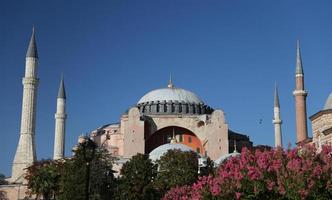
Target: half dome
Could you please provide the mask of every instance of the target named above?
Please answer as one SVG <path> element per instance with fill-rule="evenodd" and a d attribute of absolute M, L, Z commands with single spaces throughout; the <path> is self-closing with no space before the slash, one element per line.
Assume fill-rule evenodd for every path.
<path fill-rule="evenodd" d="M 149 154 L 149 158 L 153 161 L 159 160 L 163 155 L 167 153 L 168 150 L 174 150 L 176 149 L 181 151 L 186 152 L 192 151 L 193 150 L 189 147 L 183 144 L 177 143 L 169 143 L 162 145 L 156 148 L 152 151 Z"/>
<path fill-rule="evenodd" d="M 237 157 L 241 156 L 241 154 L 237 152 L 232 152 L 234 153 L 227 154 L 220 157 L 214 161 L 215 165 L 215 166 L 219 166 L 221 164 L 225 161 L 232 157 Z"/>

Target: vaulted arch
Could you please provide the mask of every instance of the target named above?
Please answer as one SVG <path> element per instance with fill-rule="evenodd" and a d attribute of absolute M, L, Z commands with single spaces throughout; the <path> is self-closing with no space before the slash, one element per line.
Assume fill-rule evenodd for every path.
<path fill-rule="evenodd" d="M 205 152 L 201 140 L 196 135 L 196 134 L 189 130 L 185 128 L 178 126 L 167 126 L 156 131 L 146 139 L 146 153 L 150 153 L 151 151 L 159 146 L 170 142 L 174 135 L 177 143 L 181 143 L 188 146 L 189 147 L 194 151 L 200 154 L 204 154 Z"/>

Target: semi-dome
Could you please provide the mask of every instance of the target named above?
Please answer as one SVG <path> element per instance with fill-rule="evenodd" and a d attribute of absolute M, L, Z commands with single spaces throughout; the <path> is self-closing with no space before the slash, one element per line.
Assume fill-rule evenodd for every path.
<path fill-rule="evenodd" d="M 232 157 L 236 157 L 241 156 L 241 154 L 237 152 L 232 152 L 234 153 L 227 154 L 220 157 L 214 161 L 215 166 L 219 166 L 221 164 L 225 161 Z"/>
<path fill-rule="evenodd" d="M 164 88 L 153 90 L 145 94 L 138 102 L 139 103 L 137 104 L 154 101 L 152 102 L 163 101 L 171 101 L 176 102 L 174 101 L 196 104 L 203 104 L 203 101 L 195 94 L 194 93 L 184 89 L 171 87 L 167 87 L 169 88 Z"/>
<path fill-rule="evenodd" d="M 167 153 L 168 150 L 174 150 L 176 149 L 185 152 L 191 151 L 193 150 L 189 147 L 183 144 L 177 143 L 169 143 L 162 145 L 156 148 L 152 151 L 149 154 L 149 158 L 153 161 L 159 160 L 161 156 L 162 156 Z"/>
<path fill-rule="evenodd" d="M 324 106 L 324 110 L 331 109 L 332 109 L 332 93 L 330 93 L 330 95 L 328 97 Z"/>

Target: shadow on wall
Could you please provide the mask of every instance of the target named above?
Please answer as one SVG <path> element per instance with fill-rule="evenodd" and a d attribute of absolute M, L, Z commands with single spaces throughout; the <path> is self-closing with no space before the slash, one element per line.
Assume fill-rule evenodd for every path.
<path fill-rule="evenodd" d="M 191 131 L 185 128 L 176 126 L 169 126 L 158 130 L 151 135 L 151 136 L 146 139 L 146 144 L 145 149 L 146 153 L 149 153 L 156 148 L 164 144 L 169 143 L 174 136 L 176 140 L 176 143 L 180 143 L 185 145 L 191 148 L 193 151 L 198 153 L 204 155 L 205 151 L 199 138 Z"/>

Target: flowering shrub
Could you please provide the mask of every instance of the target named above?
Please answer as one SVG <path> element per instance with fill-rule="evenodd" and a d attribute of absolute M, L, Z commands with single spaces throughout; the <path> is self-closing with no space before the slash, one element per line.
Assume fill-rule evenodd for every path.
<path fill-rule="evenodd" d="M 221 164 L 218 168 L 215 176 L 204 176 L 199 178 L 197 182 L 190 186 L 175 187 L 168 191 L 163 199 L 168 200 L 173 199 L 177 200 L 196 199 L 258 199 L 290 199 L 294 200 L 301 199 L 332 199 L 332 150 L 330 146 L 324 146 L 321 152 L 317 153 L 316 149 L 310 145 L 305 147 L 288 150 L 277 149 L 271 150 L 262 150 L 250 151 L 244 148 L 239 157 L 233 157 Z"/>

